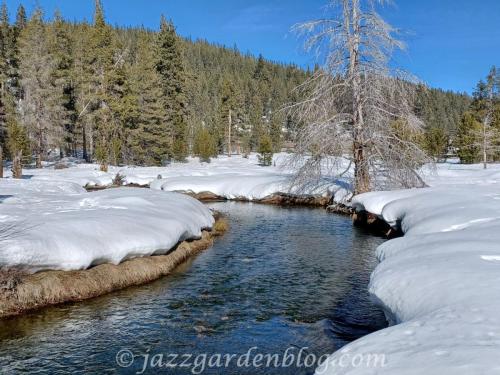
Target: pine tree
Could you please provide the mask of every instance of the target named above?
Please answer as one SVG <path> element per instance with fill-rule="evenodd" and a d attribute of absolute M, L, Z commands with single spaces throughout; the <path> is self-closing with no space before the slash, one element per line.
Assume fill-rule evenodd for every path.
<path fill-rule="evenodd" d="M 23 5 L 22 4 L 18 7 L 16 15 L 15 28 L 17 34 L 19 35 L 27 25 L 28 20 L 27 16 L 26 11 Z M 41 8 L 37 9 L 40 10 L 40 9 Z"/>
<path fill-rule="evenodd" d="M 209 130 L 202 126 L 197 132 L 195 137 L 193 151 L 194 155 L 199 157 L 200 162 L 210 163 L 212 157 L 217 155 L 215 144 L 213 137 L 209 131 Z"/>
<path fill-rule="evenodd" d="M 9 45 L 10 31 L 7 8 L 6 4 L 4 2 L 0 9 L 0 178 L 3 178 L 3 166 L 4 152 L 6 145 L 7 119 L 7 103 L 9 91 L 8 88 L 8 49 Z"/>
<path fill-rule="evenodd" d="M 138 42 L 137 51 L 137 59 L 135 63 L 132 67 L 132 76 L 134 80 L 134 91 L 138 108 L 137 121 L 133 123 L 129 129 L 128 146 L 133 157 L 134 162 L 143 165 L 160 165 L 171 156 L 171 130 L 167 125 L 167 116 L 165 100 L 161 86 L 161 79 L 156 69 L 154 52 L 152 46 L 151 39 L 146 32 L 141 32 Z"/>
<path fill-rule="evenodd" d="M 259 159 L 259 163 L 263 166 L 268 166 L 272 165 L 273 153 L 273 148 L 272 141 L 269 135 L 268 134 L 264 134 L 260 139 L 258 151 L 259 155 L 258 157 Z"/>
<path fill-rule="evenodd" d="M 21 87 L 21 79 L 19 69 L 20 64 L 19 47 L 19 40 L 20 35 L 27 25 L 28 20 L 24 6 L 22 4 L 17 8 L 16 20 L 13 27 L 11 28 L 11 32 L 9 52 L 9 76 L 10 88 L 16 100 L 19 101 L 23 96 L 23 91 Z"/>
<path fill-rule="evenodd" d="M 434 128 L 427 129 L 424 134 L 424 148 L 428 154 L 438 160 L 444 156 L 447 150 L 448 142 L 448 137 L 443 129 L 436 127 L 432 127 Z"/>
<path fill-rule="evenodd" d="M 0 9 L 0 84 L 2 90 L 7 88 L 8 78 L 8 56 L 10 44 L 10 29 L 7 6 L 3 3 Z"/>
<path fill-rule="evenodd" d="M 172 154 L 175 160 L 183 161 L 188 154 L 187 131 L 185 83 L 186 78 L 183 58 L 179 41 L 175 28 L 172 22 L 167 20 L 162 16 L 159 33 L 157 37 L 155 53 L 156 63 L 156 69 L 160 77 L 162 91 L 165 98 L 165 102 L 167 114 L 167 122 L 172 128 Z"/>
<path fill-rule="evenodd" d="M 229 156 L 234 147 L 234 143 L 238 141 L 239 135 L 238 130 L 234 125 L 241 121 L 239 120 L 241 108 L 241 102 L 239 94 L 236 90 L 232 82 L 227 79 L 223 81 L 220 91 L 220 97 L 217 132 L 218 140 L 217 138 L 218 150 L 221 154 L 225 150 Z"/>
<path fill-rule="evenodd" d="M 50 78 L 51 90 L 51 103 L 48 103 L 54 108 L 60 109 L 52 115 L 53 124 L 58 128 L 60 134 L 59 139 L 61 143 L 59 146 L 61 157 L 64 149 L 69 153 L 75 155 L 76 142 L 75 135 L 77 115 L 75 105 L 75 89 L 72 78 L 73 70 L 73 60 L 72 41 L 69 34 L 69 25 L 62 18 L 60 13 L 56 11 L 53 21 L 48 30 L 48 47 L 54 63 Z"/>
<path fill-rule="evenodd" d="M 0 10 L 1 50 L 0 74 L 4 90 L 8 91 L 13 96 L 13 100 L 18 100 L 21 98 L 22 92 L 20 88 L 18 45 L 18 40 L 19 34 L 26 25 L 26 17 L 24 9 L 21 4 L 18 10 L 18 20 L 12 27 L 9 23 L 9 18 L 7 6 L 3 3 Z"/>
<path fill-rule="evenodd" d="M 8 144 L 9 134 L 9 126 L 12 122 L 16 115 L 15 108 L 14 99 L 6 87 L 8 86 L 3 82 L 0 88 L 0 156 L 0 178 L 3 178 L 3 165 L 4 157 L 8 155 L 9 148 Z"/>
<path fill-rule="evenodd" d="M 270 84 L 270 75 L 264 59 L 262 55 L 260 54 L 257 61 L 256 67 L 254 72 L 253 77 L 256 81 L 266 84 Z"/>
<path fill-rule="evenodd" d="M 265 126 L 269 129 L 270 120 L 272 111 L 271 89 L 272 85 L 271 74 L 265 61 L 262 55 L 259 56 L 253 77 L 256 85 L 254 89 L 255 100 L 259 101 L 256 103 L 255 109 L 257 117 L 255 118 L 256 132 L 255 137 L 261 137 L 262 133 L 261 126 Z"/>
<path fill-rule="evenodd" d="M 92 64 L 94 63 L 92 46 L 90 40 L 92 28 L 88 23 L 84 23 L 77 27 L 72 28 L 73 49 L 72 61 L 73 59 L 72 80 L 74 87 L 74 96 L 73 100 L 77 115 L 76 118 L 76 126 L 74 130 L 75 135 L 75 146 L 80 148 L 83 159 L 88 162 L 92 160 L 93 148 L 94 119 L 93 112 L 97 106 L 97 100 L 96 96 L 98 84 L 93 76 L 93 68 Z M 75 156 L 78 151 L 75 150 Z"/>
<path fill-rule="evenodd" d="M 259 84 L 255 81 L 249 82 L 249 90 L 250 94 L 247 99 L 247 103 L 249 121 L 251 125 L 251 135 L 249 139 L 249 145 L 250 149 L 254 150 L 259 145 L 260 139 L 263 135 L 265 131 L 264 127 L 263 118 L 263 114 L 266 113 L 262 103 L 266 100 L 262 100 L 262 93 L 259 88 Z"/>
<path fill-rule="evenodd" d="M 126 50 L 120 40 L 115 42 L 114 48 L 117 52 L 117 56 L 114 60 L 114 64 L 107 77 L 107 93 L 106 104 L 108 105 L 112 120 L 110 126 L 112 137 L 110 140 L 110 152 L 109 157 L 112 164 L 117 165 L 124 160 L 123 155 L 127 153 L 124 149 L 124 141 L 126 129 L 132 127 L 137 120 L 138 112 L 136 97 L 133 92 L 130 78 L 130 71 L 129 67 L 126 63 L 124 54 Z"/>
<path fill-rule="evenodd" d="M 480 141 L 478 135 L 481 130 L 481 123 L 477 120 L 472 112 L 466 112 L 463 116 L 458 128 L 457 141 L 458 155 L 462 163 L 467 164 L 471 164 L 479 161 L 480 155 L 480 149 L 479 145 Z"/>
<path fill-rule="evenodd" d="M 17 119 L 13 116 L 8 116 L 7 135 L 7 149 L 9 152 L 10 157 L 13 162 L 12 167 L 13 178 L 22 178 L 22 165 L 23 161 L 30 161 L 30 152 L 28 135 L 25 128 L 18 123 Z"/>
<path fill-rule="evenodd" d="M 41 9 L 36 9 L 28 23 L 19 36 L 20 72 L 22 77 L 23 99 L 21 103 L 21 121 L 28 131 L 36 157 L 36 167 L 41 169 L 43 157 L 49 149 L 60 145 L 61 129 L 54 120 L 62 110 L 62 106 L 58 99 L 60 95 L 53 95 L 57 92 L 51 87 L 51 79 L 55 61 L 49 51 L 45 26 Z"/>
<path fill-rule="evenodd" d="M 284 122 L 283 113 L 280 112 L 276 113 L 272 113 L 269 123 L 269 133 L 272 143 L 274 151 L 279 151 L 281 148 Z"/>
<path fill-rule="evenodd" d="M 113 37 L 111 28 L 106 24 L 102 4 L 100 0 L 96 0 L 95 5 L 94 24 L 91 30 L 90 43 L 92 54 L 89 66 L 90 71 L 86 78 L 89 79 L 89 84 L 91 88 L 90 100 L 93 120 L 95 127 L 95 157 L 101 166 L 101 170 L 106 171 L 114 153 L 116 146 L 111 142 L 118 136 L 119 128 L 116 123 L 111 110 L 110 106 L 112 98 L 111 86 L 115 78 L 112 74 L 115 68 L 113 42 Z"/>

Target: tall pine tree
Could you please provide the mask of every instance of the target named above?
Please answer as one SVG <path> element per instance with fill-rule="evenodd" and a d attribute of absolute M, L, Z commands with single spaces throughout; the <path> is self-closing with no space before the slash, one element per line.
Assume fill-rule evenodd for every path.
<path fill-rule="evenodd" d="M 143 165 L 162 165 L 170 155 L 172 135 L 167 123 L 167 107 L 165 103 L 167 99 L 163 95 L 161 78 L 156 68 L 156 59 L 149 34 L 144 31 L 140 33 L 137 48 L 137 58 L 132 67 L 133 89 L 136 99 L 136 103 L 138 108 L 137 121 L 131 124 L 129 129 L 128 144 L 135 163 Z"/>
<path fill-rule="evenodd" d="M 75 135 L 76 124 L 75 89 L 72 78 L 73 70 L 73 44 L 70 36 L 69 25 L 63 20 L 59 11 L 56 11 L 53 21 L 48 30 L 48 48 L 53 60 L 53 66 L 50 79 L 51 89 L 52 92 L 50 105 L 61 109 L 53 117 L 54 125 L 59 128 L 61 134 L 59 138 L 61 144 L 58 146 L 62 157 L 65 150 L 67 154 L 75 155 L 76 142 Z"/>
<path fill-rule="evenodd" d="M 185 82 L 186 78 L 182 52 L 180 43 L 173 23 L 162 16 L 159 33 L 157 37 L 155 53 L 156 63 L 156 69 L 160 77 L 162 92 L 165 98 L 166 114 L 166 120 L 172 129 L 172 155 L 175 160 L 181 161 L 185 159 L 188 153 L 188 148 L 187 137 L 188 133 L 187 126 L 187 117 L 185 87 Z"/>
<path fill-rule="evenodd" d="M 115 70 L 112 28 L 106 24 L 102 4 L 100 0 L 96 0 L 95 5 L 94 23 L 92 29 L 89 43 L 91 48 L 92 55 L 88 55 L 90 59 L 88 67 L 87 77 L 89 85 L 89 102 L 87 111 L 91 111 L 91 115 L 94 121 L 95 131 L 95 157 L 101 166 L 101 170 L 106 171 L 111 160 L 114 149 L 112 142 L 118 130 L 113 117 L 113 114 L 110 108 L 112 83 L 115 78 L 111 75 L 114 68 Z"/>
<path fill-rule="evenodd" d="M 61 88 L 55 88 L 51 85 L 54 66 L 54 59 L 49 50 L 46 26 L 43 20 L 43 14 L 41 9 L 36 9 L 26 26 L 22 29 L 19 39 L 20 71 L 23 94 L 20 104 L 22 125 L 26 127 L 32 144 L 32 148 L 35 153 L 37 168 L 41 168 L 43 158 L 49 150 L 60 145 L 61 129 L 61 124 L 55 120 L 62 111 L 62 104 L 59 100 Z"/>

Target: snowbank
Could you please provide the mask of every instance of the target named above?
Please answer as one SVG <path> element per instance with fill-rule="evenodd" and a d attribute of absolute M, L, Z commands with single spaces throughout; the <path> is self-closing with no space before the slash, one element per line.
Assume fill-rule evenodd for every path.
<path fill-rule="evenodd" d="M 263 167 L 259 165 L 257 155 L 253 154 L 246 158 L 239 156 L 234 156 L 230 158 L 223 156 L 213 160 L 210 164 L 202 164 L 197 166 L 196 162 L 191 160 L 189 164 L 184 168 L 171 169 L 162 175 L 163 178 L 152 181 L 150 187 L 157 190 L 172 191 L 185 191 L 197 194 L 207 192 L 229 199 L 260 200 L 277 193 L 287 193 L 299 195 L 329 196 L 333 194 L 338 202 L 344 203 L 352 197 L 350 185 L 347 181 L 336 180 L 335 176 L 327 177 L 321 187 L 295 188 L 291 184 L 296 170 L 288 165 L 290 155 L 282 153 L 274 155 L 273 166 Z"/>
<path fill-rule="evenodd" d="M 155 190 L 174 191 L 187 191 L 195 193 L 210 192 L 216 195 L 230 199 L 242 198 L 250 200 L 259 200 L 276 193 L 288 193 L 304 195 L 328 196 L 335 192 L 336 201 L 344 203 L 352 196 L 349 180 L 335 180 L 334 176 L 326 179 L 324 184 L 319 188 L 311 188 L 303 190 L 291 189 L 290 186 L 295 170 L 288 165 L 290 154 L 280 153 L 274 156 L 272 166 L 264 167 L 259 165 L 257 154 L 252 154 L 247 158 L 237 155 L 231 157 L 223 156 L 213 159 L 211 163 L 200 163 L 198 158 L 188 158 L 187 163 L 173 163 L 166 167 L 110 167 L 107 173 L 101 172 L 98 165 L 70 162 L 65 163 L 68 168 L 55 170 L 54 165 L 48 165 L 43 169 L 24 169 L 24 174 L 32 180 L 41 181 L 57 181 L 78 183 L 81 187 L 106 187 L 111 186 L 117 174 L 122 176 L 123 185 L 131 185 L 150 186 Z"/>
<path fill-rule="evenodd" d="M 227 173 L 210 176 L 190 177 L 174 177 L 151 182 L 151 189 L 169 191 L 186 191 L 195 193 L 210 192 L 216 195 L 230 199 L 244 198 L 250 200 L 262 199 L 274 193 L 281 192 L 286 192 L 288 188 L 287 184 L 288 178 L 278 174 L 274 175 L 255 175 L 251 176 L 234 173 Z"/>
<path fill-rule="evenodd" d="M 353 205 L 359 209 L 365 209 L 384 218 L 388 223 L 399 223 L 406 236 L 385 243 L 377 249 L 377 254 L 381 262 L 371 277 L 370 292 L 385 311 L 393 326 L 357 340 L 331 356 L 323 367 L 318 368 L 317 374 L 386 374 L 403 375 L 410 374 L 463 375 L 500 373 L 498 358 L 500 347 L 500 177 L 498 165 L 484 172 L 479 166 L 457 166 L 443 165 L 428 182 L 434 186 L 425 189 L 390 192 L 369 193 L 354 198 Z M 344 356 L 366 355 L 380 352 L 385 355 L 385 366 L 376 368 L 367 366 L 338 366 L 338 360 Z"/>
<path fill-rule="evenodd" d="M 165 254 L 180 241 L 201 237 L 202 229 L 211 227 L 214 221 L 209 209 L 194 199 L 175 193 L 165 193 L 142 189 L 123 188 L 87 193 L 78 183 L 59 181 L 48 181 L 41 179 L 17 180 L 1 179 L 0 187 L 0 267 L 20 267 L 32 272 L 44 270 L 78 270 L 104 263 L 117 264 L 127 259 L 155 254 Z"/>

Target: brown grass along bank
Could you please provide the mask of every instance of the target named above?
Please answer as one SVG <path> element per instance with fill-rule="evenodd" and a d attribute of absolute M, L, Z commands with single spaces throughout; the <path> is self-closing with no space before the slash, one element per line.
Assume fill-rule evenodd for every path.
<path fill-rule="evenodd" d="M 48 306 L 71 302 L 81 301 L 99 296 L 128 287 L 140 285 L 156 280 L 169 274 L 178 266 L 189 258 L 210 247 L 213 243 L 214 238 L 223 234 L 228 228 L 227 219 L 217 212 L 214 216 L 216 220 L 212 231 L 203 231 L 201 239 L 186 241 L 180 243 L 166 255 L 153 256 L 131 259 L 118 265 L 104 264 L 86 270 L 76 271 L 49 271 L 32 274 L 25 274 L 10 270 L 0 271 L 0 318 L 17 315 L 29 311 Z"/>
<path fill-rule="evenodd" d="M 248 202 L 281 206 L 298 206 L 321 207 L 327 207 L 332 200 L 332 197 L 327 197 L 311 195 L 298 195 L 286 193 L 275 193 L 261 199 L 254 199 L 252 200 L 245 197 L 241 197 L 230 199 L 220 196 L 208 191 L 197 193 L 190 191 L 177 191 L 176 192 L 190 196 L 202 202 L 236 201 L 239 202 Z"/>

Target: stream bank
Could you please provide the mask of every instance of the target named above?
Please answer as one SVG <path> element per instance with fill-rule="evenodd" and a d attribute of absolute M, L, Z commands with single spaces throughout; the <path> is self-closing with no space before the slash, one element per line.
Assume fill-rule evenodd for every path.
<path fill-rule="evenodd" d="M 227 219 L 219 213 L 214 213 L 215 222 L 212 231 L 203 230 L 201 238 L 187 241 L 182 241 L 165 255 L 150 256 L 131 259 L 117 265 L 106 263 L 85 270 L 75 271 L 47 271 L 31 274 L 17 273 L 10 269 L 0 283 L 0 309 L 0 319 L 57 304 L 81 301 L 99 296 L 132 286 L 142 285 L 158 279 L 169 274 L 178 266 L 191 257 L 210 247 L 216 237 L 223 235 L 227 228 Z"/>
<path fill-rule="evenodd" d="M 212 355 L 218 353 L 245 354 L 253 347 L 259 347 L 251 353 L 276 354 L 283 358 L 285 351 L 297 355 L 302 348 L 302 365 L 276 368 L 237 368 L 234 362 L 227 368 L 206 368 L 205 374 L 237 373 L 244 375 L 266 374 L 277 375 L 312 375 L 316 367 L 315 362 L 305 368 L 303 360 L 307 355 L 319 357 L 339 349 L 354 340 L 386 326 L 384 313 L 371 302 L 367 287 L 371 272 L 377 264 L 373 249 L 385 241 L 353 226 L 349 217 L 329 214 L 320 208 L 290 207 L 233 202 L 211 203 L 209 207 L 227 214 L 232 228 L 214 243 L 213 247 L 184 262 L 168 276 L 139 287 L 133 287 L 74 304 L 64 304 L 0 321 L 0 364 L 6 372 L 29 370 L 34 364 L 28 359 L 37 358 L 37 371 L 57 375 L 69 372 L 103 373 L 108 372 L 133 373 L 142 371 L 141 355 L 172 354 Z M 116 362 L 117 352 L 126 348 L 136 355 L 137 363 L 126 369 L 119 368 Z M 166 370 L 169 374 L 181 375 L 191 374 L 191 369 L 177 367 Z M 162 370 L 150 367 L 145 373 L 154 374 Z"/>

